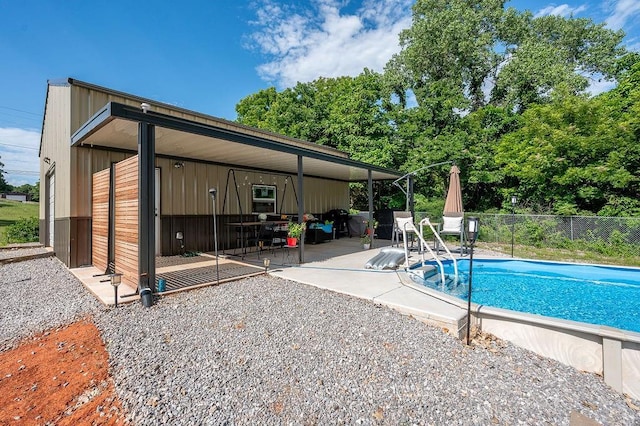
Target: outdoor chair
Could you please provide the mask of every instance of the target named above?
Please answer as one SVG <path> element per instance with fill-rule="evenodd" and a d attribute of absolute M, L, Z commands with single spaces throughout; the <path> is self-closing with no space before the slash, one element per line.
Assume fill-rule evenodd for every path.
<path fill-rule="evenodd" d="M 249 246 L 255 246 L 259 257 L 261 250 L 273 250 L 275 233 L 274 229 L 274 225 L 271 223 L 262 223 L 259 228 L 258 233 L 255 237 L 250 239 Z"/>
<path fill-rule="evenodd" d="M 460 241 L 460 255 L 463 255 L 463 249 L 465 236 L 464 227 L 463 221 L 464 217 L 463 213 L 450 213 L 443 216 L 442 225 L 441 229 L 439 231 L 439 236 L 448 235 L 454 235 L 459 237 Z M 439 252 L 439 246 L 438 248 L 438 254 Z"/>
<path fill-rule="evenodd" d="M 392 240 L 392 246 L 394 245 L 394 241 L 399 247 L 400 237 L 403 233 L 403 229 L 406 229 L 407 235 L 411 234 L 413 238 L 414 231 L 412 225 L 410 228 L 409 226 L 405 227 L 405 225 L 409 224 L 413 225 L 413 218 L 410 212 L 400 211 L 394 211 L 393 214 L 394 219 L 393 223 Z"/>

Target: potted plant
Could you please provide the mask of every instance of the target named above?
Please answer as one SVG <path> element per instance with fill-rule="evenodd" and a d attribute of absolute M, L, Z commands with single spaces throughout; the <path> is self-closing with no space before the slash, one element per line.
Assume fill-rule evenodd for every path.
<path fill-rule="evenodd" d="M 288 232 L 287 245 L 292 246 L 297 245 L 297 240 L 301 238 L 302 234 L 306 228 L 306 222 L 301 223 L 289 222 L 288 227 Z"/>
<path fill-rule="evenodd" d="M 364 249 L 367 250 L 370 248 L 371 240 L 371 236 L 368 234 L 366 234 L 361 237 L 361 242 L 363 246 Z"/>

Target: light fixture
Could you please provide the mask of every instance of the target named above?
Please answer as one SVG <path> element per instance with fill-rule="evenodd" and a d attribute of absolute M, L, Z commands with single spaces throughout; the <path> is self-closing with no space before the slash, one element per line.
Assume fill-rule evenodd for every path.
<path fill-rule="evenodd" d="M 185 249 L 184 242 L 184 237 L 182 232 L 180 231 L 179 230 L 176 234 L 176 239 L 179 241 L 180 245 L 180 254 L 183 255 L 184 255 L 184 247 Z"/>
<path fill-rule="evenodd" d="M 110 282 L 114 289 L 114 294 L 115 308 L 117 308 L 118 304 L 118 286 L 119 286 L 121 282 L 121 278 L 122 274 L 118 273 L 114 273 L 109 275 L 110 279 Z"/>
<path fill-rule="evenodd" d="M 265 257 L 263 260 L 263 262 L 265 269 L 265 273 L 267 273 L 269 265 L 270 265 L 270 259 Z"/>
<path fill-rule="evenodd" d="M 473 263 L 474 245 L 476 241 L 479 230 L 479 219 L 476 217 L 468 217 L 468 236 L 470 244 L 469 278 L 468 289 L 467 323 L 466 338 L 466 342 L 468 346 L 470 343 L 470 330 L 472 289 L 472 269 Z"/>
<path fill-rule="evenodd" d="M 511 234 L 512 238 L 511 245 L 511 256 L 513 259 L 514 255 L 514 247 L 515 215 L 515 207 L 517 203 L 517 197 L 515 194 L 511 196 L 512 215 L 511 220 Z"/>
<path fill-rule="evenodd" d="M 141 103 L 140 107 L 145 114 L 147 113 L 151 106 L 147 103 Z"/>
<path fill-rule="evenodd" d="M 477 239 L 479 223 L 479 219 L 476 217 L 469 217 L 468 220 L 468 234 L 469 242 L 473 245 Z"/>
<path fill-rule="evenodd" d="M 174 163 L 174 168 L 179 169 L 179 168 L 183 168 L 184 166 L 184 162 L 180 161 L 178 161 Z"/>

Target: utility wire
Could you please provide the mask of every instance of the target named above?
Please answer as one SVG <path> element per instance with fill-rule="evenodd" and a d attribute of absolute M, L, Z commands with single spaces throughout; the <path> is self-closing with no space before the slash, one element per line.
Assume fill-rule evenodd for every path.
<path fill-rule="evenodd" d="M 14 170 L 9 170 L 5 169 L 3 170 L 4 174 L 8 174 L 25 175 L 30 175 L 39 176 L 40 173 L 36 171 L 32 171 Z"/>
<path fill-rule="evenodd" d="M 20 112 L 28 114 L 37 116 L 41 116 L 41 114 L 31 112 L 14 108 L 0 105 L 0 108 L 5 109 L 11 110 L 13 111 Z"/>
<path fill-rule="evenodd" d="M 4 143 L 5 142 L 0 142 L 0 145 L 14 147 L 26 149 L 37 150 L 39 150 L 39 148 L 24 146 L 12 144 Z"/>

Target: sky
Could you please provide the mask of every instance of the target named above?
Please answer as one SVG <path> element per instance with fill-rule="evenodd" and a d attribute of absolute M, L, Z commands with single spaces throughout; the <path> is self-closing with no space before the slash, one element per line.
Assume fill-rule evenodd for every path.
<path fill-rule="evenodd" d="M 365 68 L 381 71 L 393 54 L 399 51 L 398 33 L 411 25 L 411 0 L 201 0 L 168 1 L 76 0 L 0 0 L 0 162 L 4 163 L 5 178 L 11 185 L 34 184 L 38 179 L 38 150 L 48 81 L 69 77 L 230 120 L 236 119 L 235 106 L 242 98 L 271 86 L 279 90 L 322 77 L 356 76 Z M 623 43 L 630 49 L 640 51 L 640 0 L 594 0 L 549 2 L 544 0 L 513 0 L 506 5 L 538 15 L 551 14 L 590 18 L 613 29 L 623 29 L 627 35 Z M 592 87 L 594 92 L 607 90 L 611 85 Z"/>

